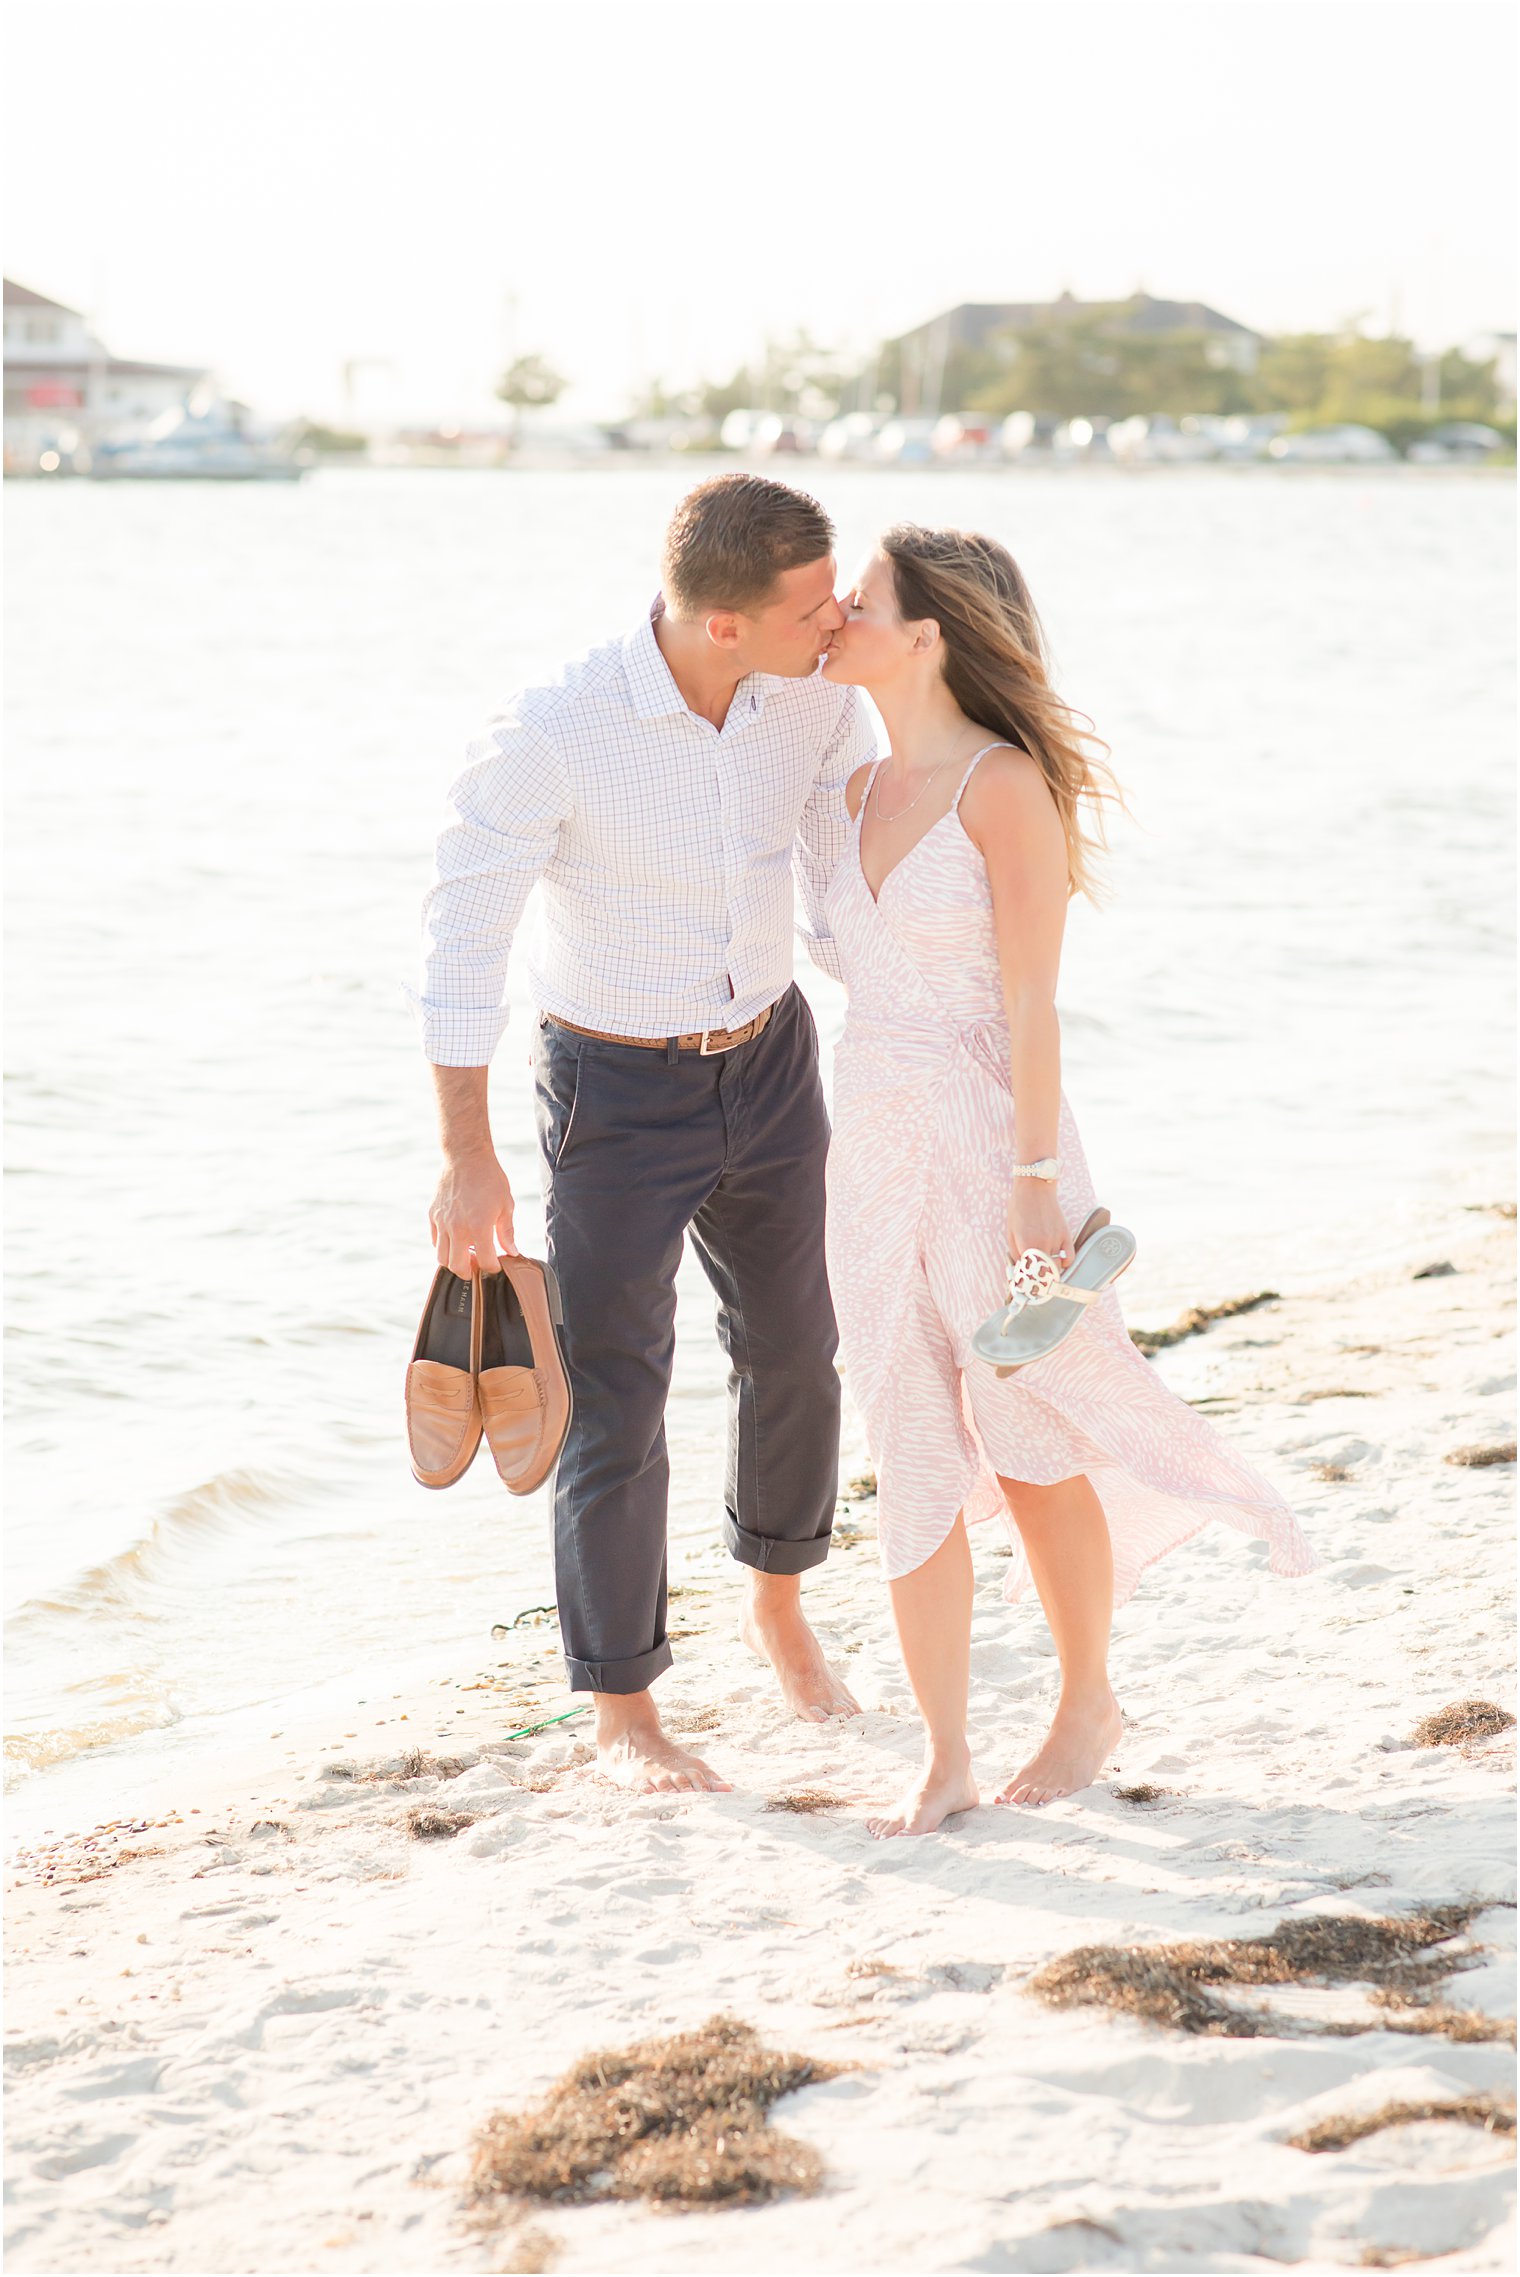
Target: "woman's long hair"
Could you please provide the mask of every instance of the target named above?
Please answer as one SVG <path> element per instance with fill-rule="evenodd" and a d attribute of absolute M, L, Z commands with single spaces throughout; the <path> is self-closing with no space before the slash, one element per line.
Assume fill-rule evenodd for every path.
<path fill-rule="evenodd" d="M 1109 749 L 1051 687 L 1044 633 L 1021 571 L 1004 546 L 981 534 L 898 524 L 880 539 L 881 551 L 892 564 L 899 614 L 906 621 L 936 620 L 944 649 L 943 674 L 948 690 L 967 716 L 1027 751 L 1039 764 L 1058 809 L 1067 845 L 1069 891 L 1100 901 L 1092 866 L 1094 853 L 1107 845 L 1105 806 L 1126 806 L 1117 778 L 1100 753 Z M 1084 803 L 1097 826 L 1090 834 L 1084 827 Z"/>

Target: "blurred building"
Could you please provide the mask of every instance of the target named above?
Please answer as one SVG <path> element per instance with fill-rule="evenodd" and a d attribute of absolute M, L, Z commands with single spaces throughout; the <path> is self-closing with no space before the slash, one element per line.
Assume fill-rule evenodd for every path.
<path fill-rule="evenodd" d="M 1054 301 L 1039 303 L 960 304 L 883 346 L 874 361 L 846 393 L 841 406 L 847 410 L 874 410 L 878 376 L 889 370 L 896 377 L 897 410 L 905 414 L 939 414 L 946 373 L 957 356 L 995 354 L 1021 333 L 1095 317 L 1115 336 L 1201 334 L 1208 342 L 1210 357 L 1224 367 L 1247 373 L 1256 370 L 1262 336 L 1204 303 L 1163 300 L 1140 292 L 1121 302 L 1086 303 L 1065 292 Z"/>
<path fill-rule="evenodd" d="M 184 401 L 209 376 L 202 368 L 116 358 L 92 332 L 82 314 L 7 278 L 4 283 L 4 444 L 7 464 L 23 463 L 66 427 L 92 438 L 140 426 Z"/>

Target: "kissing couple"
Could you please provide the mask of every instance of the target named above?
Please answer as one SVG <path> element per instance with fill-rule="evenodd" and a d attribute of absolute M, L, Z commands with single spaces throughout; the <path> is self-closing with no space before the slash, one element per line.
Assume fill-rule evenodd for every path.
<path fill-rule="evenodd" d="M 804 1617 L 801 1577 L 827 1557 L 839 1482 L 839 1346 L 875 1461 L 881 1562 L 926 1743 L 922 1773 L 870 1826 L 877 1835 L 926 1834 L 980 1801 L 967 1737 L 973 1522 L 1000 1515 L 1014 1542 L 1006 1595 L 1036 1588 L 1060 1658 L 1060 1699 L 1039 1746 L 1003 1771 L 998 1802 L 1038 1805 L 1093 1781 L 1122 1728 L 1107 1666 L 1111 1616 L 1147 1565 L 1216 1517 L 1269 1543 L 1273 1571 L 1299 1574 L 1315 1562 L 1284 1499 L 1158 1378 L 1129 1340 L 1112 1285 L 1099 1289 L 1055 1350 L 1003 1373 L 972 1350 L 976 1329 L 1009 1295 L 1009 1265 L 1035 1251 L 1064 1275 L 1093 1227 L 1105 1224 L 1061 1077 L 1056 991 L 1067 902 L 1092 880 L 1113 775 L 1049 680 L 1040 623 L 1015 559 L 989 536 L 903 525 L 887 531 L 841 596 L 830 519 L 813 498 L 771 479 L 729 472 L 686 496 L 665 531 L 659 597 L 638 625 L 515 698 L 474 743 L 453 792 L 425 912 L 424 1047 L 437 1083 L 444 1166 L 429 1218 L 440 1264 L 465 1277 L 515 1252 L 513 1196 L 490 1137 L 487 1069 L 503 1029 L 508 950 L 532 888 L 541 887 L 533 1067 L 550 1264 L 562 1293 L 564 1358 L 574 1407 L 552 1486 L 557 1607 L 571 1689 L 593 1695 L 600 1769 L 632 1790 L 723 1790 L 726 1780 L 663 1731 L 652 1687 L 673 1660 L 667 1634 L 665 1409 L 672 1371 L 676 1268 L 689 1233 L 713 1288 L 730 1373 L 724 1539 L 748 1575 L 743 1631 L 801 1718 L 859 1714 Z M 849 993 L 829 1128 L 811 1008 L 792 980 L 793 905 L 809 955 Z M 871 698 L 890 747 L 878 757 L 860 690 Z"/>

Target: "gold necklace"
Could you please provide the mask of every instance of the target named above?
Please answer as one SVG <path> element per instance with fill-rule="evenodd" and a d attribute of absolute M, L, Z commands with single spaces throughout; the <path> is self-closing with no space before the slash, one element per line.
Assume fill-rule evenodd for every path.
<path fill-rule="evenodd" d="M 930 784 L 952 761 L 956 747 L 962 738 L 962 731 L 957 730 L 946 756 L 927 776 L 918 793 L 902 807 L 889 815 L 881 809 L 879 797 L 880 771 L 872 784 L 870 795 L 875 804 L 878 817 L 884 824 L 891 824 L 912 809 L 924 795 Z"/>

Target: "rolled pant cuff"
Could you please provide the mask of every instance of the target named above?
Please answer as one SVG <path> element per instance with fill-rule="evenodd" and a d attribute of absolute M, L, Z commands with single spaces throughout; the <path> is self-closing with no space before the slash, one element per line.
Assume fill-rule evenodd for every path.
<path fill-rule="evenodd" d="M 643 1691 L 672 1665 L 673 1655 L 669 1641 L 663 1641 L 649 1651 L 631 1658 L 609 1662 L 592 1662 L 564 1656 L 571 1691 L 616 1694 L 630 1694 Z"/>
<path fill-rule="evenodd" d="M 824 1562 L 829 1553 L 831 1533 L 806 1541 L 790 1541 L 763 1536 L 742 1528 L 726 1510 L 723 1525 L 724 1542 L 731 1555 L 740 1563 L 760 1571 L 792 1575 L 799 1574 Z"/>

